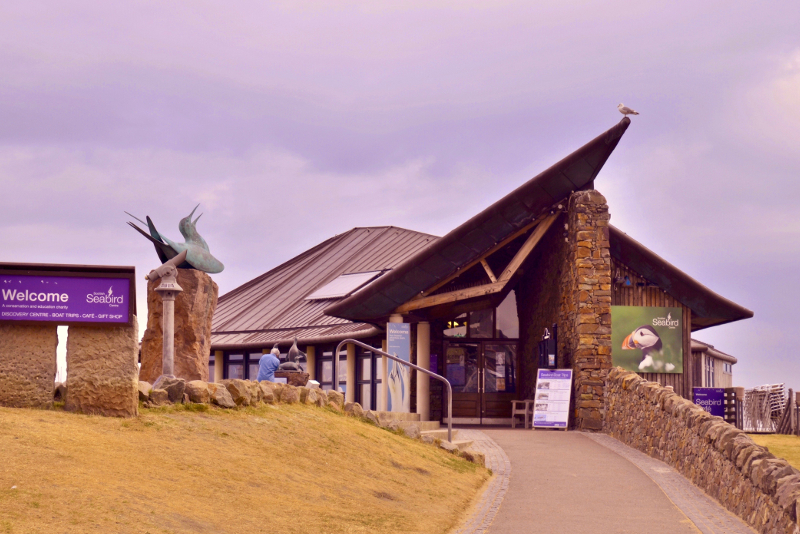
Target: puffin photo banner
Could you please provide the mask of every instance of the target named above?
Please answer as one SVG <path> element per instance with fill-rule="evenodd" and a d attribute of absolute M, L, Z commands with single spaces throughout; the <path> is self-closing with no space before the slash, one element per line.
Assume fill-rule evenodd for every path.
<path fill-rule="evenodd" d="M 683 373 L 683 342 L 682 338 L 683 326 L 682 308 L 676 307 L 611 306 L 612 332 L 612 364 L 628 370 L 638 372 L 661 373 Z"/>

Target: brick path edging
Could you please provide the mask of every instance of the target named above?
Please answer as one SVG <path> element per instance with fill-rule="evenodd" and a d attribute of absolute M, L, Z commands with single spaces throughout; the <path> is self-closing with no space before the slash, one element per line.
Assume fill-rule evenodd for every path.
<path fill-rule="evenodd" d="M 486 467 L 492 470 L 495 476 L 481 497 L 473 513 L 454 534 L 482 534 L 486 532 L 494 519 L 508 490 L 511 468 L 510 460 L 503 449 L 487 435 L 479 430 L 471 429 L 459 429 L 459 439 L 473 440 L 473 449 L 484 454 L 486 459 Z"/>

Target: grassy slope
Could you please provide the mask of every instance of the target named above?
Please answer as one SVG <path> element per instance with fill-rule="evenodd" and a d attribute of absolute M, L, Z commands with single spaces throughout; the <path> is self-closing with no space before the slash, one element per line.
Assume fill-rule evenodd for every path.
<path fill-rule="evenodd" d="M 771 453 L 777 457 L 785 459 L 796 469 L 800 469 L 800 437 L 796 436 L 786 435 L 758 434 L 749 434 L 750 438 L 759 445 L 767 447 Z"/>
<path fill-rule="evenodd" d="M 296 405 L 279 405 L 228 412 L 212 408 L 206 412 L 192 412 L 178 407 L 143 411 L 138 419 L 124 420 L 70 414 L 59 411 L 0 409 L 0 532 L 22 533 L 37 532 L 80 533 L 134 532 L 139 533 L 277 533 L 444 532 L 455 526 L 489 476 L 488 471 L 433 447 L 325 409 Z"/>

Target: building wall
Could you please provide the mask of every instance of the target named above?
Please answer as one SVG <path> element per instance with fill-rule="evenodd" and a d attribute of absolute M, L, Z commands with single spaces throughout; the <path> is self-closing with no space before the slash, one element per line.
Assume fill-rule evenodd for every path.
<path fill-rule="evenodd" d="M 631 282 L 630 286 L 613 283 L 611 293 L 613 306 L 623 306 L 681 307 L 683 311 L 683 350 L 684 358 L 683 373 L 638 373 L 645 379 L 653 382 L 657 382 L 665 386 L 672 386 L 676 393 L 688 399 L 692 399 L 692 387 L 701 385 L 700 378 L 697 374 L 700 361 L 696 359 L 691 351 L 691 310 L 660 288 L 652 286 L 648 281 L 616 259 L 612 259 L 611 264 L 612 277 L 624 279 L 627 275 Z"/>
<path fill-rule="evenodd" d="M 518 383 L 520 387 L 520 399 L 532 398 L 538 367 L 538 345 L 546 328 L 552 332 L 552 326 L 555 322 L 559 326 L 557 367 L 562 368 L 569 368 L 572 364 L 568 335 L 569 329 L 565 323 L 569 307 L 571 292 L 566 291 L 567 284 L 565 280 L 567 256 L 569 248 L 563 236 L 563 226 L 567 216 L 563 215 L 555 223 L 523 264 L 523 274 L 515 289 L 517 293 L 517 307 L 520 331 L 520 343 L 518 367 Z"/>
<path fill-rule="evenodd" d="M 520 327 L 520 363 L 522 398 L 528 398 L 533 391 L 538 363 L 538 345 L 545 328 L 550 329 L 555 321 L 558 325 L 558 367 L 574 369 L 574 386 L 572 427 L 596 430 L 602 429 L 605 380 L 611 365 L 611 279 L 608 229 L 609 215 L 606 200 L 599 192 L 591 190 L 573 193 L 569 199 L 567 215 L 559 218 L 525 263 L 523 276 L 517 286 Z"/>

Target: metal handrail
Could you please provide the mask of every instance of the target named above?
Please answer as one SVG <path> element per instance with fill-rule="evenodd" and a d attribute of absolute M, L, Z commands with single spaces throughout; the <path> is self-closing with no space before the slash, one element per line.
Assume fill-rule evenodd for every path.
<path fill-rule="evenodd" d="M 339 354 L 343 345 L 349 343 L 359 346 L 374 353 L 387 357 L 397 362 L 408 366 L 433 377 L 445 383 L 448 393 L 448 441 L 452 443 L 452 387 L 448 380 L 444 377 L 433 372 L 401 359 L 395 355 L 388 354 L 388 353 L 359 341 L 352 339 L 344 339 L 337 347 L 333 357 L 333 390 L 339 392 L 339 376 L 338 372 L 339 364 Z M 384 384 L 383 387 L 388 389 L 388 384 Z"/>

